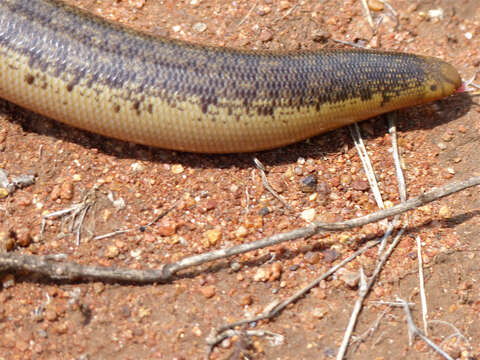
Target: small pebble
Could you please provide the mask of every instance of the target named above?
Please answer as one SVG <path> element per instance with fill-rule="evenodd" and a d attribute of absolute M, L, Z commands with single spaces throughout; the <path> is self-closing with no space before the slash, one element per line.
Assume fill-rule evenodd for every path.
<path fill-rule="evenodd" d="M 381 1 L 375 0 L 368 0 L 368 8 L 372 11 L 378 11 L 376 12 L 383 11 L 384 9 L 384 5 Z"/>
<path fill-rule="evenodd" d="M 305 221 L 308 222 L 312 222 L 314 219 L 316 215 L 316 210 L 313 208 L 309 208 L 311 209 L 307 209 L 301 212 L 300 217 L 301 218 Z"/>
<path fill-rule="evenodd" d="M 344 268 L 342 268 L 337 271 L 337 274 L 338 278 L 351 288 L 355 288 L 358 284 L 360 279 L 360 275 L 358 271 L 351 271 Z"/>
<path fill-rule="evenodd" d="M 253 303 L 253 299 L 251 295 L 244 295 L 240 300 L 240 305 L 243 306 L 248 306 L 252 304 Z"/>
<path fill-rule="evenodd" d="M 177 229 L 177 223 L 170 218 L 165 218 L 164 216 L 164 218 L 160 220 L 157 226 L 157 232 L 158 230 L 160 236 L 171 236 L 175 234 Z"/>
<path fill-rule="evenodd" d="M 439 142 L 441 143 L 437 143 L 437 146 L 440 148 L 438 149 L 445 150 L 447 147 L 447 145 L 443 143 Z"/>
<path fill-rule="evenodd" d="M 308 251 L 304 256 L 304 260 L 308 263 L 313 265 L 318 263 L 320 259 L 320 256 L 318 252 L 316 252 Z"/>
<path fill-rule="evenodd" d="M 193 25 L 193 30 L 197 32 L 197 33 L 201 33 L 205 31 L 207 29 L 207 25 L 205 23 L 201 22 L 198 22 Z"/>
<path fill-rule="evenodd" d="M 312 174 L 310 174 L 300 180 L 300 190 L 305 193 L 311 193 L 315 191 L 318 183 L 316 176 Z"/>
<path fill-rule="evenodd" d="M 331 37 L 332 36 L 331 33 L 321 30 L 317 30 L 312 33 L 312 40 L 315 42 L 322 43 L 326 43 Z"/>
<path fill-rule="evenodd" d="M 222 234 L 221 230 L 216 228 L 216 229 L 207 230 L 204 234 L 204 240 L 203 245 L 207 247 L 214 246 L 221 239 L 222 235 Z"/>
<path fill-rule="evenodd" d="M 264 216 L 270 213 L 270 209 L 267 207 L 262 207 L 259 211 L 259 215 Z"/>
<path fill-rule="evenodd" d="M 235 236 L 238 238 L 244 238 L 248 233 L 248 231 L 246 227 L 242 225 L 240 226 L 239 226 L 235 232 Z"/>
<path fill-rule="evenodd" d="M 230 265 L 231 270 L 235 272 L 239 272 L 237 271 L 241 270 L 242 266 L 240 263 L 236 262 L 232 262 Z"/>
<path fill-rule="evenodd" d="M 184 172 L 184 167 L 180 164 L 173 164 L 171 168 L 171 172 L 174 174 L 180 174 Z"/>
<path fill-rule="evenodd" d="M 206 298 L 212 298 L 215 294 L 215 292 L 216 290 L 214 285 L 210 285 L 199 288 L 199 292 Z"/>
<path fill-rule="evenodd" d="M 117 246 L 113 245 L 109 245 L 106 250 L 104 254 L 105 257 L 108 258 L 114 258 L 118 256 L 119 254 L 119 250 Z"/>
<path fill-rule="evenodd" d="M 365 191 L 369 189 L 370 187 L 369 183 L 365 180 L 355 180 L 354 182 L 353 180 L 352 186 L 354 190 L 363 191 Z"/>
<path fill-rule="evenodd" d="M 29 246 L 32 241 L 32 237 L 30 232 L 29 229 L 25 228 L 20 230 L 17 232 L 17 242 L 19 246 L 25 247 Z"/>

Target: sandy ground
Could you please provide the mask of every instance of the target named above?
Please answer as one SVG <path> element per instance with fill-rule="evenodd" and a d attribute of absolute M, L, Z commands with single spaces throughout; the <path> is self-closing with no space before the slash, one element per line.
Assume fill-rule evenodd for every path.
<path fill-rule="evenodd" d="M 140 269 L 151 268 L 195 254 L 244 243 L 306 225 L 306 217 L 332 221 L 351 219 L 377 210 L 348 129 L 341 129 L 293 146 L 255 154 L 211 156 L 177 153 L 119 142 L 64 126 L 0 101 L 0 166 L 12 175 L 36 174 L 35 184 L 0 199 L 1 249 L 28 254 L 66 254 L 67 260 L 86 264 Z M 140 286 L 97 282 L 56 283 L 28 273 L 0 273 L 0 359 L 196 359 L 205 357 L 205 338 L 213 328 L 260 313 L 272 302 L 285 299 L 385 230 L 381 223 L 345 232 L 318 236 L 248 253 L 184 272 L 170 283 Z M 397 13 L 398 27 L 385 9 L 372 12 L 374 19 L 384 18 L 374 37 L 359 1 L 231 1 L 197 0 L 68 1 L 100 15 L 153 33 L 205 44 L 267 50 L 294 50 L 341 46 L 333 40 L 353 42 L 370 47 L 437 56 L 454 64 L 465 78 L 471 78 L 480 67 L 480 3 L 475 0 L 391 0 L 390 5 Z M 472 359 L 480 357 L 480 268 L 478 261 L 480 220 L 478 188 L 473 188 L 411 212 L 405 234 L 366 300 L 353 335 L 362 339 L 349 347 L 348 359 L 439 359 L 418 337 L 409 348 L 404 310 L 374 303 L 400 297 L 413 303 L 412 312 L 415 323 L 423 329 L 420 303 L 416 237 L 421 238 L 429 321 L 428 337 L 455 358 Z M 362 268 L 368 277 L 372 274 L 378 251 L 370 249 L 271 321 L 252 324 L 246 329 L 268 330 L 283 335 L 283 342 L 275 344 L 267 338 L 237 336 L 221 343 L 212 354 L 213 359 L 334 359 L 359 290 L 346 282 Z M 438 185 L 479 175 L 479 109 L 474 95 L 460 94 L 436 103 L 397 112 L 398 136 L 409 198 Z M 398 193 L 385 116 L 360 124 L 385 202 L 399 203 Z M 86 216 L 78 246 L 67 221 L 48 219 L 43 238 L 40 234 L 42 215 L 78 204 L 93 187 L 102 183 Z M 268 170 L 268 179 L 291 207 L 290 212 L 264 188 L 252 158 L 258 157 Z M 101 240 L 92 239 L 98 234 L 145 225 L 175 203 L 177 207 L 152 226 Z M 317 177 L 318 186 L 306 193 L 301 181 L 311 174 Z"/>

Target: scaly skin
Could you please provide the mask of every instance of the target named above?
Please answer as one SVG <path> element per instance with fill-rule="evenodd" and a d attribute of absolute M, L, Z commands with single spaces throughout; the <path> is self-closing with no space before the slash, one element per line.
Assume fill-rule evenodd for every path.
<path fill-rule="evenodd" d="M 309 52 L 281 53 L 254 52 L 202 46 L 146 35 L 111 23 L 53 0 L 0 0 L 0 97 L 33 111 L 67 124 L 107 136 L 152 146 L 184 151 L 215 153 L 246 152 L 268 149 L 288 144 L 355 122 L 397 109 L 433 101 L 451 94 L 462 85 L 460 77 L 452 66 L 438 59 L 410 54 L 355 50 L 329 50 Z"/>

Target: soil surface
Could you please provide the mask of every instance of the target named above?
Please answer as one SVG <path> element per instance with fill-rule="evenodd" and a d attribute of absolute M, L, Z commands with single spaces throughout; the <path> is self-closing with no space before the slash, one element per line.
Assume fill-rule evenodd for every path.
<path fill-rule="evenodd" d="M 307 225 L 310 220 L 339 221 L 378 211 L 348 129 L 342 129 L 284 148 L 254 154 L 209 156 L 172 152 L 116 141 L 62 125 L 0 100 L 0 166 L 12 176 L 36 174 L 35 183 L 0 199 L 1 250 L 40 255 L 65 254 L 67 260 L 84 264 L 139 269 L 152 268 L 196 254 L 248 242 Z M 267 305 L 288 297 L 385 230 L 381 222 L 345 232 L 321 235 L 256 251 L 185 271 L 170 283 L 140 286 L 97 282 L 59 283 L 28 273 L 0 273 L 0 359 L 204 359 L 207 337 L 213 328 L 261 313 Z M 475 75 L 480 65 L 480 2 L 476 0 L 390 0 L 391 8 L 375 1 L 370 2 L 374 22 L 383 19 L 374 35 L 360 1 L 306 1 L 122 0 L 110 1 L 72 0 L 68 2 L 109 19 L 152 33 L 204 44 L 263 50 L 293 50 L 343 46 L 336 39 L 369 47 L 437 56 L 454 64 L 465 80 Z M 347 354 L 348 359 L 435 359 L 440 358 L 418 337 L 409 345 L 405 311 L 377 303 L 401 298 L 412 303 L 413 320 L 423 330 L 418 274 L 417 237 L 421 240 L 429 324 L 428 337 L 454 358 L 469 359 L 480 358 L 480 262 L 480 194 L 475 187 L 420 208 L 401 219 L 409 222 L 402 239 L 367 298 Z M 353 261 L 272 320 L 249 325 L 245 330 L 266 330 L 283 335 L 283 341 L 275 343 L 268 338 L 239 336 L 223 341 L 212 353 L 211 359 L 335 359 L 359 289 L 351 282 L 361 267 L 368 277 L 372 274 L 378 253 L 375 247 Z M 462 93 L 432 104 L 398 111 L 396 123 L 408 198 L 434 187 L 480 174 L 480 116 L 474 93 Z M 363 135 L 386 205 L 399 202 L 386 116 L 361 123 Z M 80 203 L 88 194 L 96 200 L 86 214 L 78 244 L 70 228 L 71 219 L 48 219 L 41 237 L 42 216 Z M 255 156 L 266 166 L 268 179 L 289 205 L 290 211 L 266 190 L 252 160 Z M 95 241 L 95 235 L 133 228 L 130 232 Z M 175 203 L 176 207 L 156 223 L 138 231 Z M 317 186 L 306 186 L 301 182 L 310 175 L 317 177 Z"/>

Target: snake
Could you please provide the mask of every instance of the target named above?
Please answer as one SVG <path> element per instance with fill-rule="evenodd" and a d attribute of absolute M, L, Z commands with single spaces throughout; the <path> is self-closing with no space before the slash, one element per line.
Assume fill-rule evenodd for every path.
<path fill-rule="evenodd" d="M 206 153 L 230 153 L 259 151 L 285 146 L 346 125 L 392 111 L 437 100 L 455 93 L 463 83 L 455 66 L 437 58 L 407 53 L 357 49 L 333 49 L 271 52 L 200 45 L 142 32 L 111 22 L 57 0 L 0 0 L 0 97 L 36 113 L 69 125 L 108 137 L 150 146 L 179 151 Z"/>

